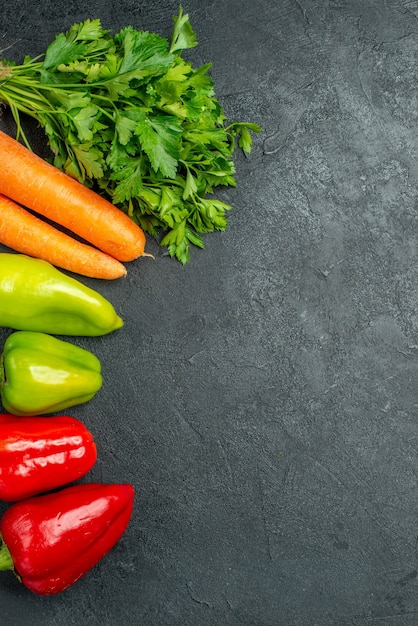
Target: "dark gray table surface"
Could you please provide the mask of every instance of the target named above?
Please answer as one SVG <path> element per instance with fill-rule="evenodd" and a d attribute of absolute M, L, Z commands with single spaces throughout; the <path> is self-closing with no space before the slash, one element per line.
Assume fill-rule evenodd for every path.
<path fill-rule="evenodd" d="M 206 250 L 193 252 L 190 264 L 183 267 L 149 239 L 148 248 L 156 257 L 129 264 L 127 279 L 107 283 L 84 280 L 109 297 L 125 320 L 124 329 L 103 338 L 74 340 L 95 352 L 103 363 L 104 386 L 94 400 L 69 412 L 86 422 L 98 440 L 98 462 L 85 480 L 132 482 L 138 492 L 131 524 L 120 542 L 91 573 L 64 594 L 48 598 L 36 597 L 7 573 L 0 576 L 0 619 L 3 626 L 137 625 L 150 626 L 414 626 L 418 625 L 417 518 L 416 224 L 418 163 L 417 126 L 418 0 L 184 0 L 200 45 L 187 53 L 195 66 L 212 61 L 217 95 L 229 119 L 251 120 L 263 126 L 250 159 L 237 154 L 237 188 L 219 191 L 234 206 L 226 233 L 206 236 Z M 11 61 L 42 52 L 56 34 L 85 19 L 100 17 L 106 27 L 116 30 L 128 24 L 169 36 L 178 2 L 142 0 L 45 1 L 0 3 L 0 48 Z M 9 331 L 0 329 L 2 342 Z M 0 126 L 7 130 L 7 115 Z"/>

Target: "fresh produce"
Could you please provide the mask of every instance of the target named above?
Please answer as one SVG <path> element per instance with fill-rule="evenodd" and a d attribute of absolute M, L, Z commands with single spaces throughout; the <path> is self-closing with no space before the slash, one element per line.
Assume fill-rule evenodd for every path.
<path fill-rule="evenodd" d="M 96 445 L 92 435 L 80 421 L 70 416 L 29 417 L 18 417 L 7 414 L 0 414 L 0 500 L 12 502 L 63 486 L 84 476 L 95 464 L 97 456 Z"/>
<path fill-rule="evenodd" d="M 0 155 L 8 155 L 2 158 L 2 166 L 0 170 L 0 193 L 55 222 L 75 233 L 107 254 L 120 261 L 130 261 L 144 255 L 145 236 L 141 228 L 108 201 L 32 152 L 8 135 L 0 131 Z"/>
<path fill-rule="evenodd" d="M 157 34 L 138 30 L 129 25 L 113 35 L 96 19 L 73 25 L 68 31 L 57 35 L 44 54 L 34 58 L 26 57 L 21 65 L 5 60 L 0 64 L 0 100 L 9 106 L 17 125 L 17 135 L 30 145 L 22 127 L 20 113 L 28 114 L 37 120 L 46 133 L 55 165 L 88 187 L 98 189 L 145 230 L 154 235 L 163 232 L 160 244 L 168 247 L 168 253 L 184 263 L 188 262 L 190 243 L 203 248 L 202 234 L 227 228 L 226 212 L 232 207 L 212 195 L 217 186 L 236 186 L 233 156 L 237 145 L 248 155 L 252 148 L 251 132 L 261 132 L 257 124 L 242 122 L 228 123 L 221 105 L 215 96 L 213 80 L 209 77 L 210 63 L 197 68 L 182 58 L 182 52 L 198 44 L 188 17 L 181 9 L 175 18 L 171 42 Z M 61 223 L 66 212 L 71 222 L 73 211 L 67 200 L 56 206 L 56 215 Z M 14 183 L 6 189 L 2 175 L 0 192 L 11 197 L 22 180 L 17 171 Z M 26 206 L 35 194 L 36 183 L 19 201 Z M 43 196 L 49 197 L 55 187 L 60 188 L 60 179 L 56 176 Z M 8 176 L 14 165 L 7 168 Z"/>
<path fill-rule="evenodd" d="M 67 487 L 57 492 L 32 497 L 11 505 L 0 521 L 0 531 L 3 543 L 0 549 L 0 570 L 13 570 L 20 581 L 34 593 L 42 595 L 52 595 L 63 591 L 72 585 L 89 571 L 110 551 L 123 535 L 130 521 L 134 498 L 134 488 L 128 484 L 101 484 L 93 483 Z"/>
<path fill-rule="evenodd" d="M 60 335 L 96 336 L 104 335 L 122 327 L 124 322 L 117 314 L 112 304 L 99 293 L 71 277 L 66 275 L 46 261 L 33 258 L 26 255 L 9 253 L 0 253 L 0 326 L 21 330 L 36 331 Z"/>
<path fill-rule="evenodd" d="M 99 359 L 87 350 L 47 334 L 28 331 L 18 331 L 11 334 L 5 341 L 0 363 L 0 393 L 3 406 L 5 410 L 15 415 L 42 415 L 61 411 L 66 408 L 84 403 L 92 399 L 102 386 L 101 365 Z"/>
<path fill-rule="evenodd" d="M 14 250 L 47 261 L 56 266 L 87 277 L 103 279 L 116 279 L 126 275 L 126 270 L 124 265 L 112 257 L 67 235 L 46 222 L 39 219 L 8 198 L 0 194 L 0 242 Z"/>

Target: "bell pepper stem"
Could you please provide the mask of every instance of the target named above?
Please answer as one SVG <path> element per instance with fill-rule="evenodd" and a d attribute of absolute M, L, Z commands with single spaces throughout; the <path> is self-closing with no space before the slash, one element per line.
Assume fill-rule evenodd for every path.
<path fill-rule="evenodd" d="M 14 570 L 14 565 L 13 560 L 9 551 L 6 545 L 2 540 L 0 535 L 1 544 L 0 549 L 0 571 Z"/>

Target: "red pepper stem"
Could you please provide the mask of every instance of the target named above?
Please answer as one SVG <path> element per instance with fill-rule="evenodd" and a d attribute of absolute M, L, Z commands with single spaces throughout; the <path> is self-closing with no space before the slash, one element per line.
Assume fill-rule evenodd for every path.
<path fill-rule="evenodd" d="M 0 552 L 0 571 L 14 570 L 14 565 L 13 560 L 9 551 L 6 545 L 2 540 L 1 535 L 0 536 L 1 543 Z"/>

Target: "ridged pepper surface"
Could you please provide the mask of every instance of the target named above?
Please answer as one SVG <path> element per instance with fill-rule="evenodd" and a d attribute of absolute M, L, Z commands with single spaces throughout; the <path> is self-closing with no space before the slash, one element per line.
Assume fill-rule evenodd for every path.
<path fill-rule="evenodd" d="M 63 591 L 72 585 L 89 571 L 110 551 L 123 535 L 131 517 L 134 498 L 134 488 L 128 484 L 101 484 L 93 483 L 67 487 L 59 491 L 22 500 L 11 505 L 0 521 L 0 531 L 2 543 L 0 550 L 0 570 L 13 570 L 22 583 L 29 589 L 40 595 L 52 595 Z"/>
<path fill-rule="evenodd" d="M 92 435 L 82 422 L 71 416 L 27 417 L 18 417 L 8 414 L 0 414 L 0 500 L 12 502 L 60 487 L 81 478 L 94 466 L 97 456 L 96 445 Z"/>
<path fill-rule="evenodd" d="M 116 312 L 112 304 L 100 294 L 72 277 L 65 274 L 46 261 L 20 254 L 8 253 L 0 253 L 0 326 L 18 330 L 38 331 L 56 335 L 85 336 L 98 336 L 107 334 L 123 326 L 123 322 Z"/>
<path fill-rule="evenodd" d="M 89 351 L 71 343 L 43 333 L 26 331 L 15 331 L 5 341 L 0 364 L 0 392 L 2 404 L 5 410 L 15 415 L 41 415 L 58 412 L 70 407 L 84 403 L 92 399 L 102 385 L 101 366 L 99 359 Z"/>

